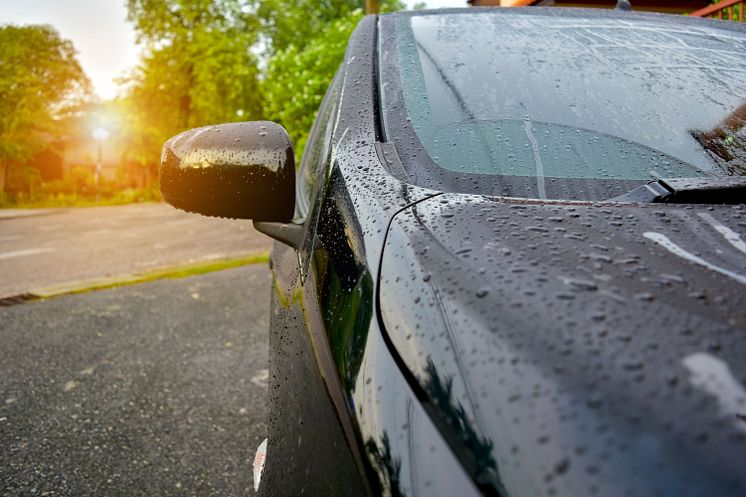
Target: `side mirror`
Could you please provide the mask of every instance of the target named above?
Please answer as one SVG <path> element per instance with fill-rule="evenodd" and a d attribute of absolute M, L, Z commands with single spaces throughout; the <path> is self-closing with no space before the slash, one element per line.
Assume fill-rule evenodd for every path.
<path fill-rule="evenodd" d="M 289 137 L 283 127 L 275 123 L 266 121 L 230 123 L 192 129 L 175 136 L 164 144 L 159 169 L 161 193 L 168 203 L 180 209 L 209 216 L 249 219 L 257 221 L 288 222 L 292 219 L 295 207 L 295 172 L 294 153 Z"/>

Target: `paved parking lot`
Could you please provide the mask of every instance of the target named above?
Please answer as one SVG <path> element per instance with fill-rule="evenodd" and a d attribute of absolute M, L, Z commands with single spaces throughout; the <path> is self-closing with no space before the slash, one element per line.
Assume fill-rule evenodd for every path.
<path fill-rule="evenodd" d="M 141 204 L 71 209 L 27 210 L 0 210 L 0 298 L 21 294 L 35 288 L 68 283 L 72 281 L 115 276 L 193 262 L 209 261 L 266 251 L 271 247 L 272 240 L 254 230 L 251 221 L 213 218 L 183 212 L 163 203 Z"/>
<path fill-rule="evenodd" d="M 4 496 L 52 495 L 57 496 L 252 496 L 251 465 L 255 448 L 266 435 L 267 334 L 270 290 L 269 271 L 264 263 L 182 279 L 171 279 L 0 308 L 0 435 L 0 493 Z"/>

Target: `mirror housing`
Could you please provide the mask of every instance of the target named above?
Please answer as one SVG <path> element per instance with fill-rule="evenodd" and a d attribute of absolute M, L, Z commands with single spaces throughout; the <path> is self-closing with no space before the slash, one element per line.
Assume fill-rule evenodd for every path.
<path fill-rule="evenodd" d="M 171 138 L 164 144 L 159 169 L 161 194 L 168 203 L 180 209 L 209 216 L 248 219 L 257 221 L 288 222 L 292 219 L 295 208 L 295 165 L 293 148 L 287 133 L 281 125 L 267 121 L 220 124 L 192 129 Z"/>

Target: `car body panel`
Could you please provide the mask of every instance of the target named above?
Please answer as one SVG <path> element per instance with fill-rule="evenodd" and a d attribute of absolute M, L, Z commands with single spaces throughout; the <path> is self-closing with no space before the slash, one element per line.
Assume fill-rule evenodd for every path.
<path fill-rule="evenodd" d="M 746 488 L 741 462 L 746 458 L 746 341 L 746 254 L 743 246 L 746 211 L 742 206 L 617 205 L 581 203 L 540 203 L 445 193 L 406 209 L 395 217 L 388 237 L 381 270 L 380 303 L 384 326 L 397 352 L 422 389 L 443 432 L 452 434 L 450 443 L 467 448 L 479 473 L 495 474 L 494 487 L 507 495 L 742 495 Z"/>
<path fill-rule="evenodd" d="M 601 326 L 608 326 L 610 364 L 622 364 L 626 353 L 654 359 L 647 338 L 629 342 L 630 323 L 702 323 L 706 330 L 713 321 L 722 324 L 722 310 L 735 317 L 728 330 L 742 325 L 743 294 L 720 301 L 720 291 L 741 292 L 740 283 L 707 273 L 703 278 L 706 304 L 690 295 L 689 266 L 669 262 L 670 250 L 632 230 L 632 222 L 640 222 L 661 233 L 661 207 L 644 207 L 635 212 L 594 204 L 548 203 L 447 194 L 414 185 L 392 171 L 398 159 L 380 129 L 376 64 L 376 16 L 364 17 L 349 43 L 334 95 L 335 110 L 318 114 L 334 121 L 328 148 L 322 155 L 315 193 L 301 205 L 306 238 L 299 250 L 276 243 L 271 256 L 273 279 L 267 460 L 260 495 L 444 495 L 539 495 L 577 490 L 576 495 L 607 489 L 612 497 L 629 482 L 603 481 L 603 469 L 615 467 L 623 452 L 613 452 L 627 417 L 646 416 L 648 404 L 634 395 L 648 395 L 658 376 L 643 376 L 640 390 L 629 399 L 634 409 L 617 424 L 586 424 L 587 431 L 559 430 L 574 424 L 561 416 L 597 416 L 620 403 L 616 392 L 587 414 L 585 391 L 567 378 L 588 373 L 585 367 L 601 367 L 591 352 Z M 494 353 L 492 323 L 499 308 L 516 330 L 533 326 L 544 334 L 526 338 L 515 355 L 526 372 L 495 379 L 493 370 L 479 365 L 490 358 L 480 356 L 471 370 L 457 360 L 453 343 L 435 363 L 429 390 L 418 380 L 433 346 L 448 337 L 452 309 L 424 305 L 434 288 L 451 296 L 460 313 L 479 308 L 463 326 L 476 330 L 469 345 L 484 344 L 481 354 Z M 525 381 L 519 396 L 527 401 L 525 425 L 543 428 L 523 449 L 539 456 L 536 461 L 517 456 L 480 421 L 479 402 L 504 401 L 501 381 Z M 722 421 L 705 442 L 731 448 L 743 443 L 731 424 Z M 710 313 L 658 314 L 657 299 L 688 302 L 709 309 Z M 682 401 L 682 406 L 705 405 L 710 420 L 716 402 L 682 376 L 676 381 L 696 400 Z M 416 327 L 423 316 L 406 314 L 417 298 L 433 324 L 414 340 L 401 335 L 402 326 Z M 674 346 L 665 353 L 680 357 L 686 343 L 702 345 L 709 341 L 695 334 L 670 338 Z M 402 289 L 391 272 L 401 272 L 402 280 L 416 282 L 424 265 L 433 263 L 432 284 L 416 284 Z M 495 388 L 484 400 L 464 398 L 483 375 Z M 503 285 L 478 298 L 473 283 L 486 277 L 494 288 L 498 272 Z M 493 233 L 488 217 L 498 216 L 509 242 L 493 237 L 489 243 L 483 237 Z M 547 312 L 525 316 L 515 300 L 531 306 L 546 296 Z M 728 248 L 726 259 L 714 261 L 736 271 L 741 257 L 719 241 L 718 249 Z M 487 266 L 483 275 L 463 261 L 483 250 Z M 742 228 L 735 208 L 729 216 L 710 214 L 733 230 Z M 494 429 L 507 429 L 506 438 L 525 436 L 527 427 L 518 431 L 507 421 L 499 420 Z M 508 292 L 512 287 L 524 292 L 530 285 L 517 282 L 518 278 L 537 278 L 534 296 Z M 595 240 L 620 235 L 626 253 L 613 260 L 617 244 Z M 687 475 L 678 465 L 661 473 L 664 483 Z M 618 391 L 639 384 L 636 363 Z M 719 349 L 744 347 L 725 332 Z M 541 263 L 547 275 L 531 265 L 522 274 L 514 270 L 525 261 Z M 449 242 L 435 234 L 445 222 L 453 230 Z M 621 296 L 604 288 L 618 281 L 627 282 Z M 442 415 L 450 406 L 449 423 L 462 427 L 455 438 Z M 717 460 L 726 469 L 738 462 L 724 455 Z M 580 344 L 578 364 L 571 362 L 572 344 Z M 564 465 L 567 450 L 586 451 Z M 504 348 L 520 341 L 518 335 L 504 338 Z M 566 335 L 589 324 L 581 338 Z M 538 441 L 545 431 L 558 436 L 550 441 Z M 567 309 L 560 320 L 550 313 L 561 307 Z M 507 243 L 513 255 L 493 251 Z M 682 430 L 689 426 L 682 418 L 671 429 Z M 469 459 L 472 453 L 483 454 L 487 463 Z M 572 436 L 590 442 L 580 450 Z M 611 281 L 593 279 L 593 274 L 614 276 Z M 504 354 L 506 372 L 517 371 Z M 537 400 L 532 400 L 533 384 L 540 384 Z M 591 273 L 578 276 L 576 266 L 586 267 Z M 583 464 L 593 456 L 606 464 Z M 427 392 L 440 391 L 439 404 Z M 672 486 L 687 495 L 683 482 Z M 736 369 L 737 380 L 743 382 L 743 369 Z M 669 390 L 654 391 L 665 400 Z M 552 245 L 549 234 L 557 234 L 557 245 Z M 580 309 L 576 317 L 567 306 Z M 553 369 L 566 367 L 562 376 Z M 436 247 L 438 258 L 429 258 Z M 645 461 L 657 461 L 655 453 Z"/>
<path fill-rule="evenodd" d="M 322 169 L 318 197 L 306 216 L 306 242 L 299 252 L 284 244 L 275 244 L 270 260 L 273 274 L 272 319 L 270 338 L 269 417 L 267 459 L 259 495 L 318 495 L 341 496 L 378 495 L 452 495 L 455 490 L 466 496 L 479 494 L 421 407 L 410 387 L 394 365 L 377 324 L 374 286 L 388 224 L 398 210 L 437 193 L 398 182 L 383 168 L 376 151 L 373 63 L 375 16 L 363 20 L 351 39 L 340 76 L 344 79 L 339 116 L 333 132 L 329 162 Z"/>

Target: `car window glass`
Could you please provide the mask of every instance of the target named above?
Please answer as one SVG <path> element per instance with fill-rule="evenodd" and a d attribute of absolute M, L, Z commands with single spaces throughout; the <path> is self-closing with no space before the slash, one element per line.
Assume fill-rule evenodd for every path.
<path fill-rule="evenodd" d="M 450 172 L 511 177 L 545 177 L 549 179 L 647 180 L 663 177 L 746 174 L 746 57 L 746 35 L 705 24 L 684 31 L 682 27 L 652 18 L 631 22 L 616 17 L 594 18 L 494 13 L 469 13 L 458 15 L 398 16 L 392 27 L 396 42 L 395 53 L 382 68 L 383 79 L 394 82 L 383 86 L 384 125 L 387 133 L 402 150 L 422 145 L 434 164 Z M 417 140 L 400 133 L 392 111 L 397 104 L 406 108 L 406 118 Z"/>
<path fill-rule="evenodd" d="M 299 178 L 299 208 L 301 216 L 305 217 L 311 209 L 318 181 L 329 159 L 332 134 L 335 122 L 336 111 L 343 78 L 338 73 L 333 80 L 319 110 L 303 154 Z"/>

